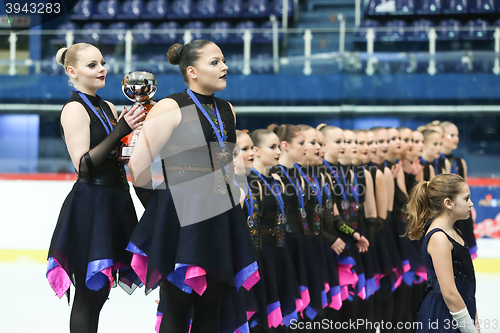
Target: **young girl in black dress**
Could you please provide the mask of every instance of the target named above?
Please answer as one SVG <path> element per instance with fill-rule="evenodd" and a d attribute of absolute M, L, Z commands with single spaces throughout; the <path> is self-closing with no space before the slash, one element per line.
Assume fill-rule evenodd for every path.
<path fill-rule="evenodd" d="M 258 280 L 258 269 L 240 202 L 243 196 L 241 189 L 234 184 L 234 165 L 232 161 L 236 141 L 234 109 L 230 103 L 213 96 L 215 92 L 225 89 L 227 73 L 224 56 L 218 46 L 212 42 L 204 40 L 195 40 L 184 45 L 178 44 L 171 46 L 167 54 L 170 63 L 178 65 L 188 87 L 184 92 L 172 95 L 159 101 L 149 113 L 128 165 L 138 194 L 146 205 L 146 210 L 132 237 L 127 249 L 134 253 L 132 265 L 146 287 L 146 293 L 160 284 L 166 298 L 166 304 L 159 332 L 182 332 L 187 330 L 190 309 L 194 310 L 191 332 L 218 332 L 218 305 L 225 289 L 233 287 L 250 289 Z M 152 191 L 150 165 L 159 153 L 161 157 L 165 184 Z"/>
<path fill-rule="evenodd" d="M 121 144 L 120 140 L 135 129 L 140 129 L 145 115 L 141 112 L 135 113 L 137 106 L 128 111 L 125 108 L 119 118 L 114 104 L 100 98 L 96 93 L 97 89 L 104 87 L 107 72 L 101 52 L 94 46 L 82 42 L 60 50 L 56 57 L 59 64 L 63 65 L 74 89 L 71 97 L 61 111 L 61 131 L 78 176 L 77 180 L 62 207 L 52 239 L 49 251 L 47 278 L 53 289 L 60 298 L 65 294 L 69 297 L 69 290 L 71 283 L 76 287 L 70 322 L 70 332 L 75 333 L 97 333 L 100 311 L 115 280 L 130 293 L 139 282 L 128 266 L 132 257 L 125 249 L 137 221 L 124 168 L 117 160 L 117 151 Z"/>
<path fill-rule="evenodd" d="M 470 189 L 463 178 L 454 174 L 442 174 L 435 177 L 430 181 L 422 181 L 413 189 L 407 209 L 408 215 L 408 234 L 411 239 L 420 239 L 425 232 L 422 249 L 422 253 L 428 273 L 428 284 L 420 310 L 418 321 L 420 325 L 416 332 L 446 332 L 475 333 L 479 332 L 474 323 L 478 323 L 475 294 L 476 285 L 474 269 L 467 245 L 454 227 L 455 221 L 467 218 L 470 214 L 473 204 L 470 198 Z"/>

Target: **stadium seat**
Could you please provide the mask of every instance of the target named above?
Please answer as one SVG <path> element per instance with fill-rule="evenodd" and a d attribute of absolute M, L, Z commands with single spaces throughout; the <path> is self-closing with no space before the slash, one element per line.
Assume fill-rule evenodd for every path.
<path fill-rule="evenodd" d="M 462 39 L 467 40 L 485 40 L 492 36 L 494 32 L 488 32 L 487 28 L 489 23 L 484 20 L 481 19 L 471 20 L 465 23 L 464 27 L 468 28 L 466 31 L 462 31 Z"/>
<path fill-rule="evenodd" d="M 95 22 L 91 23 L 89 23 L 85 24 L 82 28 L 83 32 L 82 36 L 78 36 L 77 40 L 89 43 L 96 43 L 100 41 L 101 41 L 102 35 L 101 31 L 105 28 L 104 27 L 101 23 Z"/>
<path fill-rule="evenodd" d="M 70 19 L 73 20 L 89 20 L 92 16 L 92 15 L 96 14 L 96 7 L 97 9 L 95 2 L 91 0 L 82 0 L 84 1 L 80 1 L 74 6 L 71 16 L 70 14 Z"/>
<path fill-rule="evenodd" d="M 194 21 L 187 23 L 184 27 L 184 29 L 189 29 L 192 35 L 192 39 L 194 40 L 199 39 L 207 39 L 208 37 L 208 33 L 200 31 L 200 30 L 205 29 L 207 29 L 206 25 L 203 22 L 199 21 Z"/>
<path fill-rule="evenodd" d="M 232 41 L 234 43 L 243 43 L 243 37 L 245 30 L 252 30 L 257 28 L 256 24 L 252 21 L 244 21 L 239 23 L 234 27 L 238 30 L 237 31 Z M 254 38 L 256 34 L 252 32 L 252 39 Z"/>
<path fill-rule="evenodd" d="M 157 55 L 154 55 L 146 58 L 143 65 L 144 69 L 150 71 L 155 74 L 175 73 L 179 74 L 179 67 L 177 66 L 171 65 L 168 61 L 166 54 L 161 54 Z"/>
<path fill-rule="evenodd" d="M 282 17 L 283 15 L 283 0 L 274 0 L 271 7 L 271 12 L 278 17 Z M 294 1 L 292 0 L 288 0 L 288 15 L 289 17 L 293 16 L 294 12 Z"/>
<path fill-rule="evenodd" d="M 420 15 L 436 15 L 441 14 L 442 6 L 442 1 L 440 0 L 422 0 L 419 8 L 416 9 L 416 13 Z"/>
<path fill-rule="evenodd" d="M 438 73 L 463 73 L 468 71 L 468 67 L 466 63 L 464 63 L 460 60 L 445 60 L 441 61 L 436 61 L 436 69 Z"/>
<path fill-rule="evenodd" d="M 399 41 L 404 41 L 405 39 L 405 30 L 407 26 L 406 22 L 402 20 L 390 20 L 392 21 L 388 21 L 386 27 L 388 28 L 387 31 L 382 32 L 380 38 L 380 40 L 385 41 L 390 41 L 394 42 Z"/>
<path fill-rule="evenodd" d="M 66 42 L 65 40 L 67 31 L 72 31 L 77 30 L 79 29 L 78 25 L 73 22 L 69 22 L 61 24 L 57 28 L 57 32 L 56 36 L 58 36 L 54 39 L 53 39 L 52 43 L 57 44 L 65 44 Z"/>
<path fill-rule="evenodd" d="M 273 73 L 273 60 L 272 55 L 268 54 L 258 54 L 255 58 L 251 59 L 251 63 L 250 65 L 252 73 L 262 74 Z"/>
<path fill-rule="evenodd" d="M 51 56 L 41 60 L 41 74 L 50 75 L 63 75 L 65 74 L 65 70 L 63 66 L 59 65 L 56 60 L 55 56 Z"/>
<path fill-rule="evenodd" d="M 121 63 L 114 54 L 104 54 L 103 57 L 106 63 L 105 67 L 107 68 L 108 74 L 114 73 L 115 74 L 122 73 L 123 71 L 123 59 L 121 59 Z"/>
<path fill-rule="evenodd" d="M 448 19 L 448 20 L 441 21 L 436 29 L 437 35 L 437 39 L 440 40 L 459 40 L 460 38 L 460 23 L 456 20 L 452 19 Z"/>
<path fill-rule="evenodd" d="M 480 73 L 491 73 L 494 66 L 494 60 L 492 59 L 486 60 L 488 59 L 482 59 L 480 60 L 475 60 L 473 63 L 473 72 Z"/>
<path fill-rule="evenodd" d="M 353 39 L 354 41 L 359 42 L 366 42 L 366 35 L 369 27 L 370 28 L 376 28 L 380 27 L 380 23 L 378 21 L 367 19 L 369 20 L 362 21 L 360 25 L 359 30 L 355 35 Z M 380 36 L 380 32 L 375 31 L 375 40 L 378 40 Z"/>
<path fill-rule="evenodd" d="M 404 15 L 413 15 L 415 10 L 415 0 L 396 0 L 396 9 L 395 14 Z"/>
<path fill-rule="evenodd" d="M 468 4 L 467 0 L 449 0 L 445 2 L 444 3 L 442 9 L 443 13 L 446 14 L 452 14 L 467 13 L 468 11 Z"/>
<path fill-rule="evenodd" d="M 194 5 L 192 0 L 174 0 L 172 4 L 172 6 L 171 10 L 167 15 L 168 19 L 173 19 L 188 18 L 192 16 L 193 10 Z"/>
<path fill-rule="evenodd" d="M 123 22 L 115 22 L 111 24 L 110 24 L 108 28 L 106 29 L 111 30 L 111 34 L 103 36 L 103 40 L 105 43 L 112 44 L 120 44 L 125 42 L 125 40 L 126 30 L 130 29 L 130 27 L 127 23 Z"/>
<path fill-rule="evenodd" d="M 434 27 L 434 24 L 430 21 L 425 19 L 422 19 L 415 21 L 412 23 L 412 27 L 414 30 L 407 33 L 407 40 L 410 41 L 428 41 L 428 33 L 431 27 Z"/>
<path fill-rule="evenodd" d="M 218 4 L 217 0 L 199 0 L 194 6 L 194 11 L 191 16 L 193 18 L 215 18 L 218 11 Z"/>
<path fill-rule="evenodd" d="M 243 1 L 241 0 L 223 0 L 218 14 L 217 12 L 217 17 L 220 18 L 236 18 L 241 16 L 242 15 L 243 5 Z"/>
<path fill-rule="evenodd" d="M 150 22 L 139 22 L 133 26 L 132 31 L 133 31 L 134 43 L 145 44 L 153 42 L 153 37 L 154 39 L 153 33 L 152 35 L 151 30 L 155 29 L 154 25 Z"/>
<path fill-rule="evenodd" d="M 116 16 L 120 20 L 131 20 L 140 18 L 142 14 L 143 14 L 145 10 L 145 6 L 143 1 L 141 0 L 128 0 L 123 3 L 121 10 L 121 13 Z"/>
<path fill-rule="evenodd" d="M 121 7 L 120 3 L 116 0 L 103 0 L 97 4 L 97 13 L 91 17 L 95 20 L 111 20 L 115 19 L 120 12 Z"/>
<path fill-rule="evenodd" d="M 178 33 L 175 32 L 176 29 L 180 29 L 179 24 L 176 22 L 165 22 L 160 24 L 160 25 L 156 28 L 162 32 L 158 35 L 158 40 L 163 43 L 169 44 L 173 44 L 182 41 L 182 34 Z"/>
<path fill-rule="evenodd" d="M 270 15 L 270 7 L 268 1 L 269 0 L 249 0 L 247 6 L 243 11 L 242 16 L 248 18 L 253 17 L 257 18 L 258 17 L 266 17 Z"/>
<path fill-rule="evenodd" d="M 496 5 L 494 0 L 471 0 L 471 2 L 469 5 L 469 11 L 472 13 L 490 13 L 495 12 Z"/>
<path fill-rule="evenodd" d="M 381 0 L 369 0 L 368 5 L 367 3 L 366 15 L 370 16 L 373 15 L 378 15 L 382 13 L 377 12 L 377 6 L 381 4 Z"/>
<path fill-rule="evenodd" d="M 210 25 L 209 28 L 213 30 L 210 34 L 210 40 L 216 43 L 225 43 L 229 42 L 232 37 L 232 34 L 228 32 L 228 29 L 232 29 L 232 25 L 225 21 L 220 21 L 222 22 L 215 22 Z"/>
<path fill-rule="evenodd" d="M 260 28 L 263 29 L 267 29 L 261 33 L 257 33 L 255 37 L 256 42 L 267 43 L 272 43 L 273 41 L 273 31 L 272 33 L 273 22 L 269 21 L 264 23 L 263 23 Z M 283 34 L 282 33 L 278 33 L 278 39 L 280 42 L 283 38 Z M 278 29 L 282 27 L 282 23 L 278 21 Z"/>
<path fill-rule="evenodd" d="M 167 14 L 169 9 L 168 10 L 169 3 L 165 0 L 150 0 L 146 5 L 146 9 L 144 14 L 142 16 L 143 19 L 161 19 L 165 18 Z"/>
<path fill-rule="evenodd" d="M 226 64 L 228 67 L 228 72 L 231 74 L 240 74 L 242 73 L 244 64 L 243 63 L 243 55 L 241 54 L 231 54 L 233 55 L 229 55 L 226 59 Z"/>

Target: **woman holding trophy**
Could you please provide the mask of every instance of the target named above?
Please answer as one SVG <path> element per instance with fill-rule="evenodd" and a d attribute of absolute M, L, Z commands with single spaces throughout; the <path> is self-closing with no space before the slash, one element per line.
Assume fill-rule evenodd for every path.
<path fill-rule="evenodd" d="M 70 332 L 75 333 L 97 333 L 99 313 L 115 281 L 131 294 L 138 282 L 136 274 L 128 267 L 132 256 L 125 249 L 137 222 L 136 214 L 129 192 L 128 184 L 124 168 L 117 160 L 117 150 L 123 137 L 141 126 L 145 117 L 144 112 L 135 112 L 137 107 L 125 110 L 118 117 L 115 106 L 95 94 L 97 90 L 105 86 L 106 70 L 101 52 L 94 46 L 82 42 L 59 50 L 56 57 L 59 64 L 64 66 L 74 90 L 61 112 L 61 132 L 78 176 L 77 180 L 62 207 L 49 250 L 47 277 L 53 289 L 60 298 L 66 293 L 69 302 L 70 284 L 75 285 L 75 294 L 70 321 Z"/>
<path fill-rule="evenodd" d="M 235 115 L 232 105 L 224 100 L 214 97 L 214 93 L 226 88 L 227 67 L 221 50 L 215 43 L 205 40 L 196 40 L 184 45 L 178 44 L 172 45 L 168 51 L 169 62 L 178 65 L 188 87 L 184 92 L 171 95 L 159 101 L 149 112 L 130 159 L 129 166 L 133 184 L 146 209 L 132 236 L 128 249 L 134 254 L 131 265 L 145 285 L 148 292 L 160 285 L 166 300 L 159 332 L 183 332 L 188 330 L 190 309 L 194 310 L 191 332 L 216 333 L 218 325 L 218 303 L 225 289 L 231 287 L 250 289 L 259 279 L 257 263 L 240 204 L 244 199 L 244 193 L 235 185 L 233 157 L 236 146 Z M 153 191 L 150 167 L 157 154 L 162 159 L 164 182 Z"/>

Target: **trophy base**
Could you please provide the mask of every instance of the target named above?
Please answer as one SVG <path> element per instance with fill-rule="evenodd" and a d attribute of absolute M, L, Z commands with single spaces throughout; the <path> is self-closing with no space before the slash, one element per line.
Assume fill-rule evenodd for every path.
<path fill-rule="evenodd" d="M 123 146 L 120 149 L 120 155 L 119 153 L 118 161 L 123 162 L 128 162 L 132 153 L 133 149 L 133 147 Z"/>

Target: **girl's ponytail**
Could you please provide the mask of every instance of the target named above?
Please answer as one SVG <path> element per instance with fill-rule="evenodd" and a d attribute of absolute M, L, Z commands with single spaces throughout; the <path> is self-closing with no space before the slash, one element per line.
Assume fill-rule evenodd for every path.
<path fill-rule="evenodd" d="M 443 174 L 435 176 L 431 181 L 423 181 L 414 187 L 411 193 L 407 207 L 408 222 L 406 235 L 412 240 L 421 239 L 427 225 L 431 219 L 437 217 L 444 208 L 444 200 L 447 198 L 454 200 L 461 191 L 466 182 L 461 176 L 453 174 Z"/>

